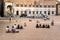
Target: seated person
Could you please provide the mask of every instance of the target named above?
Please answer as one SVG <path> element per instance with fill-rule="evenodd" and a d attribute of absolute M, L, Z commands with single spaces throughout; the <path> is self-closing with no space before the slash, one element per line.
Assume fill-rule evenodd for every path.
<path fill-rule="evenodd" d="M 50 25 L 48 23 L 47 28 L 50 28 Z"/>
<path fill-rule="evenodd" d="M 41 24 L 39 24 L 39 27 L 42 28 Z"/>
<path fill-rule="evenodd" d="M 7 26 L 6 31 L 6 33 L 10 32 L 9 27 L 10 26 Z"/>
<path fill-rule="evenodd" d="M 43 28 L 45 28 L 45 24 L 43 24 Z"/>
<path fill-rule="evenodd" d="M 39 28 L 39 26 L 40 25 L 36 24 L 36 28 Z"/>
<path fill-rule="evenodd" d="M 15 30 L 14 26 L 12 26 L 12 32 L 16 32 L 16 28 Z"/>
<path fill-rule="evenodd" d="M 18 23 L 17 28 L 18 29 L 20 29 L 20 25 Z"/>
<path fill-rule="evenodd" d="M 48 24 L 46 24 L 46 28 L 50 28 L 50 25 Z"/>
<path fill-rule="evenodd" d="M 20 29 L 23 29 L 23 26 L 21 26 Z"/>
<path fill-rule="evenodd" d="M 16 24 L 13 25 L 16 30 Z"/>

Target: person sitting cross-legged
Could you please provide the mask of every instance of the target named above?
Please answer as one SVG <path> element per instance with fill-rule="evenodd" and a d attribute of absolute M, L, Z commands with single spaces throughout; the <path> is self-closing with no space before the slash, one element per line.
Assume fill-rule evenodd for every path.
<path fill-rule="evenodd" d="M 15 30 L 14 26 L 12 26 L 12 31 L 13 33 L 16 32 L 16 28 Z"/>
<path fill-rule="evenodd" d="M 8 25 L 6 28 L 6 33 L 9 33 L 10 32 L 9 27 Z"/>

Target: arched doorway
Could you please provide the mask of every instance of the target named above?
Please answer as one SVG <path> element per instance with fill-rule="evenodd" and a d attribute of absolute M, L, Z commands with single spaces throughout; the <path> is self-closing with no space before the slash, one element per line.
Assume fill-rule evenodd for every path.
<path fill-rule="evenodd" d="M 50 15 L 50 11 L 48 11 L 48 15 Z"/>
<path fill-rule="evenodd" d="M 7 16 L 12 16 L 13 15 L 12 12 L 12 7 L 13 6 L 9 5 L 7 7 Z"/>
<path fill-rule="evenodd" d="M 7 10 L 11 11 L 12 10 L 12 6 L 10 5 L 8 5 L 7 8 Z"/>
<path fill-rule="evenodd" d="M 18 16 L 19 15 L 19 11 L 16 11 L 16 15 Z"/>

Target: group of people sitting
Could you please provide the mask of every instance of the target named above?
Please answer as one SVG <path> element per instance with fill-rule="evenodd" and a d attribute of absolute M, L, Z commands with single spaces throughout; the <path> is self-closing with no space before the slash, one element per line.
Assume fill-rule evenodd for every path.
<path fill-rule="evenodd" d="M 50 28 L 50 25 L 49 24 L 45 24 L 41 25 L 42 24 L 36 24 L 36 28 Z"/>
<path fill-rule="evenodd" d="M 15 29 L 23 29 L 23 26 L 20 26 L 19 23 L 16 27 L 16 24 L 14 24 L 11 29 L 11 31 L 8 25 L 6 28 L 6 33 L 10 33 L 11 32 L 16 33 L 14 32 L 19 32 L 19 31 Z"/>

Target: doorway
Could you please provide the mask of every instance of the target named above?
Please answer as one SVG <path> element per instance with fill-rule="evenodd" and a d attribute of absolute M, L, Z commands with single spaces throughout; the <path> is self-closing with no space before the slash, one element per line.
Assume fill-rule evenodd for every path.
<path fill-rule="evenodd" d="M 48 11 L 48 15 L 50 15 L 50 11 Z"/>
<path fill-rule="evenodd" d="M 16 15 L 19 15 L 19 11 L 16 11 Z"/>
<path fill-rule="evenodd" d="M 12 10 L 12 6 L 10 5 L 8 5 L 7 8 L 7 10 L 11 11 Z"/>

